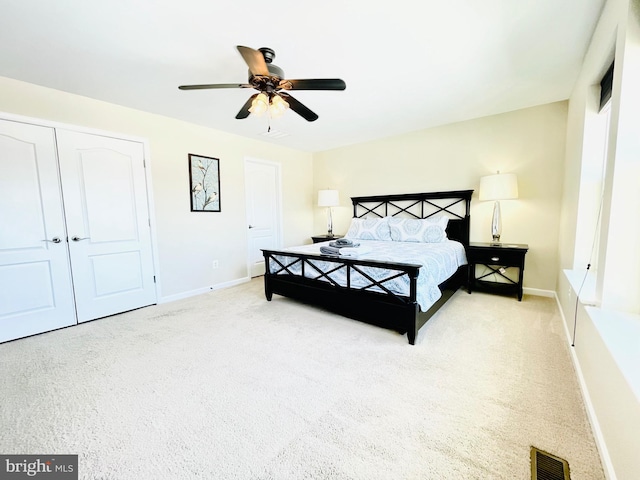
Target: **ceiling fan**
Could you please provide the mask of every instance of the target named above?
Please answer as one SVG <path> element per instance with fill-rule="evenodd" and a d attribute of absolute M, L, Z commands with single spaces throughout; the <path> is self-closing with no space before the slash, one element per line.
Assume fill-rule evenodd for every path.
<path fill-rule="evenodd" d="M 241 84 L 235 83 L 225 84 L 184 85 L 177 87 L 182 90 L 214 89 L 229 88 L 253 88 L 259 92 L 251 96 L 236 115 L 235 119 L 245 119 L 252 113 L 257 114 L 263 113 L 268 110 L 274 117 L 279 115 L 289 108 L 310 122 L 318 119 L 318 115 L 286 92 L 293 90 L 343 90 L 347 87 L 342 79 L 312 79 L 290 80 L 284 78 L 284 71 L 272 63 L 275 56 L 274 50 L 264 47 L 257 50 L 243 46 L 236 46 L 249 68 L 249 76 L 248 83 Z"/>

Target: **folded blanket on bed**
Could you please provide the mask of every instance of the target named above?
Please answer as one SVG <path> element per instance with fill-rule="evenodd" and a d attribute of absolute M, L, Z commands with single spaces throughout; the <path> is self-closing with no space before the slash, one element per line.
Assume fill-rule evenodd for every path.
<path fill-rule="evenodd" d="M 359 246 L 357 247 L 344 247 L 339 250 L 339 255 L 345 257 L 357 257 L 364 254 L 369 253 L 373 250 L 369 247 L 365 246 Z"/>
<path fill-rule="evenodd" d="M 324 245 L 320 247 L 320 252 L 321 254 L 330 255 L 334 255 L 336 256 L 340 254 L 341 248 L 332 246 L 330 246 Z"/>
<path fill-rule="evenodd" d="M 335 241 L 330 242 L 329 245 L 333 247 L 339 248 L 348 247 L 357 247 L 361 244 L 359 243 L 351 241 L 353 240 L 347 239 L 342 238 Z"/>

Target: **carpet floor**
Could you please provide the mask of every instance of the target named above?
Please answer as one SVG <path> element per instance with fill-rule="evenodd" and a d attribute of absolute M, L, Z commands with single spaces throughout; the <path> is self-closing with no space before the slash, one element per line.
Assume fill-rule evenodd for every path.
<path fill-rule="evenodd" d="M 79 454 L 79 479 L 253 479 L 257 480 L 320 479 L 529 479 L 531 445 L 568 460 L 573 480 L 601 480 L 605 479 L 574 371 L 560 315 L 554 299 L 526 295 L 521 303 L 513 298 L 460 291 L 421 329 L 414 347 L 400 334 L 351 320 L 275 295 L 272 302 L 265 301 L 261 277 L 239 286 L 101 319 L 93 322 L 0 345 L 0 452 L 7 454 Z"/>

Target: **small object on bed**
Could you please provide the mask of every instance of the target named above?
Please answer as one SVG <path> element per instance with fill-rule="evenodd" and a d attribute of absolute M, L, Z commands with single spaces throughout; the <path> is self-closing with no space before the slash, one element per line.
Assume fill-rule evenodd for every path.
<path fill-rule="evenodd" d="M 340 249 L 342 248 L 329 245 L 324 245 L 320 246 L 320 253 L 324 255 L 330 255 L 335 256 L 339 255 L 340 251 Z"/>
<path fill-rule="evenodd" d="M 322 255 L 337 256 L 353 257 L 357 257 L 363 255 L 372 251 L 371 247 L 367 246 L 363 246 L 358 243 L 351 243 L 346 245 L 353 245 L 351 246 L 336 246 L 332 241 L 328 246 L 324 245 L 320 246 L 319 250 Z"/>
<path fill-rule="evenodd" d="M 361 244 L 354 242 L 350 239 L 346 238 L 342 238 L 335 241 L 330 242 L 330 246 L 339 248 L 346 247 L 357 247 Z"/>

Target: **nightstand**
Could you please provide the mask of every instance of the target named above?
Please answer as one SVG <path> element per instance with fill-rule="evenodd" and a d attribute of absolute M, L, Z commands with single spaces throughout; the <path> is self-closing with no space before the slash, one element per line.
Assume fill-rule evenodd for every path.
<path fill-rule="evenodd" d="M 343 237 L 340 235 L 331 235 L 324 234 L 324 235 L 311 236 L 313 242 L 314 243 L 324 242 L 326 241 L 338 239 Z"/>
<path fill-rule="evenodd" d="M 496 293 L 510 294 L 517 293 L 518 301 L 522 301 L 523 291 L 523 278 L 525 263 L 525 256 L 528 250 L 528 245 L 524 244 L 495 243 L 481 243 L 471 242 L 467 249 L 467 258 L 469 266 L 468 291 L 470 293 L 474 290 Z M 506 273 L 508 268 L 515 268 L 519 269 L 517 280 L 509 277 Z M 483 265 L 485 270 L 480 276 L 476 277 L 476 265 Z"/>

